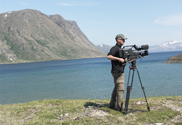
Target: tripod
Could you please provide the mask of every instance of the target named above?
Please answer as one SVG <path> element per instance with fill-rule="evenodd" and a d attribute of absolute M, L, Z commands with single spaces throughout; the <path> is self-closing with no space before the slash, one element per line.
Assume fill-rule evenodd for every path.
<path fill-rule="evenodd" d="M 130 68 L 129 73 L 127 87 L 127 91 L 125 103 L 125 114 L 129 113 L 133 111 L 132 109 L 130 112 L 128 112 L 128 107 L 130 95 L 130 93 L 132 89 L 133 82 L 135 69 L 137 70 L 138 77 L 140 82 L 141 87 L 143 91 L 144 95 L 147 105 L 148 112 L 149 110 L 150 112 L 150 108 L 148 104 L 146 96 L 143 85 L 142 84 L 140 77 L 139 72 L 136 66 L 136 60 L 130 63 L 132 63 L 132 66 L 128 67 Z M 131 83 L 129 86 L 130 75 L 130 71 L 133 70 L 132 79 L 131 78 Z"/>

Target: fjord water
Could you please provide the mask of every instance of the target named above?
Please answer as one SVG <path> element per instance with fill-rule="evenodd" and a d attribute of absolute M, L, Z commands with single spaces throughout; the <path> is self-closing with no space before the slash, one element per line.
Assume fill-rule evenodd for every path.
<path fill-rule="evenodd" d="M 110 72 L 111 70 L 111 63 L 106 57 L 104 58 L 81 59 L 71 60 L 62 60 L 58 61 L 38 62 L 33 63 L 13 64 L 6 64 L 0 65 L 0 104 L 22 103 L 31 101 L 35 100 L 52 99 L 110 99 L 111 93 L 114 85 L 112 76 Z M 145 88 L 145 92 L 147 97 L 160 96 L 182 95 L 182 63 L 171 63 L 173 64 L 164 63 L 169 57 L 180 54 L 182 53 L 181 50 L 177 52 L 170 52 L 150 53 L 148 57 L 145 57 L 137 60 L 137 67 L 141 77 L 142 83 Z M 143 92 L 140 85 L 138 77 L 136 70 L 135 72 L 133 87 L 131 93 L 131 98 L 135 98 L 144 97 Z M 129 69 L 129 63 L 125 68 L 125 90 L 123 98 L 125 98 L 126 94 L 126 88 L 128 79 Z"/>

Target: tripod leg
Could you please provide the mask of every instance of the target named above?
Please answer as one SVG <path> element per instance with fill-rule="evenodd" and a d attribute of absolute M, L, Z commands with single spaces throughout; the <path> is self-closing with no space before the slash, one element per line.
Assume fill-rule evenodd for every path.
<path fill-rule="evenodd" d="M 138 76 L 141 86 L 141 87 L 143 91 L 144 95 L 147 105 L 148 112 L 149 110 L 150 112 L 150 108 L 148 104 L 148 103 L 144 89 L 144 88 L 141 81 L 138 69 L 136 67 Z"/>
<path fill-rule="evenodd" d="M 132 80 L 131 81 L 131 85 L 129 87 L 129 83 L 130 71 L 129 74 L 128 79 L 127 90 L 125 104 L 125 114 L 127 114 L 129 102 L 130 94 L 131 89 L 132 90 L 133 81 L 134 75 L 134 70 L 133 68 Z M 130 70 L 131 72 L 131 69 Z"/>
<path fill-rule="evenodd" d="M 128 86 L 127 89 L 127 91 L 125 103 L 125 113 L 126 115 L 128 110 L 129 100 L 130 96 L 131 86 Z"/>

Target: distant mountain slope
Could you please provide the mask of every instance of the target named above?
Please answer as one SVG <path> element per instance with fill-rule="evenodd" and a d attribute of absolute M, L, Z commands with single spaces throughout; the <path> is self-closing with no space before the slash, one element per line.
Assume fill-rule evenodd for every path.
<path fill-rule="evenodd" d="M 182 41 L 167 41 L 169 42 L 164 42 L 164 43 L 152 46 L 149 46 L 149 52 L 158 52 L 173 51 L 182 51 Z M 108 53 L 110 49 L 112 46 L 107 45 L 103 44 L 99 45 L 97 45 L 97 47 L 107 53 Z"/>
<path fill-rule="evenodd" d="M 0 63 L 23 62 L 45 61 L 52 60 L 71 59 L 86 58 L 101 57 L 106 56 L 106 54 L 93 45 L 79 28 L 75 21 L 71 21 L 63 19 L 60 15 L 56 15 L 48 16 L 36 10 L 26 9 L 27 10 L 16 11 L 4 13 L 0 14 Z"/>
<path fill-rule="evenodd" d="M 182 51 L 182 41 L 167 41 L 169 42 L 164 42 L 164 43 L 153 46 L 150 46 L 149 49 L 150 52 L 156 52 L 171 51 Z"/>
<path fill-rule="evenodd" d="M 80 29 L 77 25 L 75 21 L 64 20 L 63 17 L 62 17 L 59 15 L 50 15 L 49 18 L 64 30 L 67 35 L 69 35 L 69 36 L 73 42 L 78 43 L 80 45 L 85 47 L 86 48 L 91 49 L 96 51 L 100 50 L 92 43 L 91 43 L 85 35 Z"/>
<path fill-rule="evenodd" d="M 109 52 L 112 46 L 107 45 L 103 44 L 99 45 L 97 45 L 98 48 L 103 51 L 107 53 Z"/>

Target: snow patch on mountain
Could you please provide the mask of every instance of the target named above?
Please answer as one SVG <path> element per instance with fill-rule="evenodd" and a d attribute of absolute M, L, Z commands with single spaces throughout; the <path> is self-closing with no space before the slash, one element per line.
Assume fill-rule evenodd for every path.
<path fill-rule="evenodd" d="M 166 41 L 168 42 L 164 42 L 164 43 L 149 47 L 149 51 L 152 52 L 157 52 L 172 51 L 182 51 L 182 41 Z"/>
<path fill-rule="evenodd" d="M 97 45 L 98 48 L 106 53 L 108 53 L 110 50 L 112 46 L 107 45 L 103 44 L 99 44 L 101 45 Z"/>

